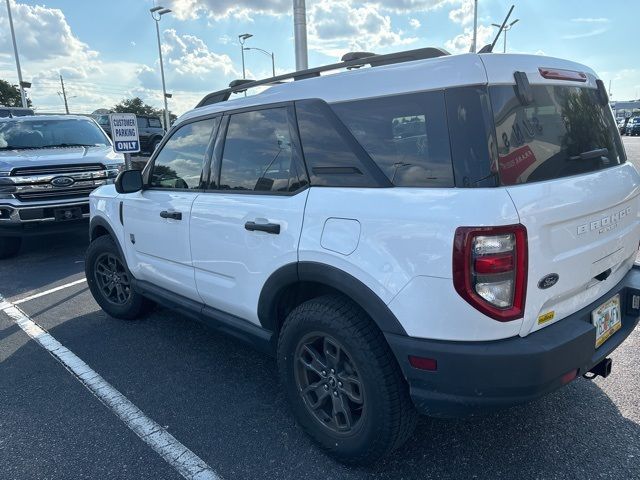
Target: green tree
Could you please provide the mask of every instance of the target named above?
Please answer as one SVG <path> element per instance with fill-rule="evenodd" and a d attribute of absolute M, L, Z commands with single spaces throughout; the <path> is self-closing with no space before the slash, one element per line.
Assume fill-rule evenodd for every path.
<path fill-rule="evenodd" d="M 113 107 L 112 111 L 116 113 L 133 113 L 139 116 L 156 116 L 162 119 L 164 123 L 163 109 L 157 109 L 143 102 L 143 101 L 139 96 L 131 99 L 124 99 L 118 104 Z M 178 117 L 169 111 L 171 123 Z"/>
<path fill-rule="evenodd" d="M 0 79 L 0 105 L 8 106 L 13 107 L 22 107 L 21 95 L 19 89 L 8 82 Z M 27 99 L 27 103 L 30 108 L 32 104 L 31 99 Z"/>

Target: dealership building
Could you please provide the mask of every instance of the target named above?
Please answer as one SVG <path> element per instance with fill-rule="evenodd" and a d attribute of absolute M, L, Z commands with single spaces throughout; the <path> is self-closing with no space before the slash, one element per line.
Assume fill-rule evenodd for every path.
<path fill-rule="evenodd" d="M 609 103 L 616 117 L 630 117 L 634 111 L 640 110 L 640 100 L 633 101 L 613 101 Z"/>

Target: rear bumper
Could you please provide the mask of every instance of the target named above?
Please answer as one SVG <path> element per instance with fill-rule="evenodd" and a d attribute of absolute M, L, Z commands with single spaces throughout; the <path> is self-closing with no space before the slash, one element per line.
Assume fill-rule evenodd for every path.
<path fill-rule="evenodd" d="M 391 334 L 385 335 L 409 384 L 412 399 L 419 411 L 425 415 L 451 417 L 463 415 L 484 410 L 510 406 L 535 399 L 564 386 L 563 376 L 574 370 L 581 376 L 603 360 L 627 338 L 639 322 L 640 310 L 632 308 L 632 295 L 640 296 L 640 268 L 635 267 L 612 290 L 588 306 L 555 324 L 524 337 L 516 337 L 503 340 L 486 342 L 457 342 L 426 340 Z M 591 323 L 591 312 L 605 301 L 619 292 L 621 296 L 622 327 L 599 348 L 595 348 L 595 328 Z M 431 372 L 413 368 L 408 361 L 409 355 L 437 359 L 437 371 Z"/>

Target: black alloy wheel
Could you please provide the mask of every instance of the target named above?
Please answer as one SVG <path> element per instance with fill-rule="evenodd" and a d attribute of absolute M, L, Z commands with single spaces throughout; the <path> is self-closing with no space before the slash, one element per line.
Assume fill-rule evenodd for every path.
<path fill-rule="evenodd" d="M 306 336 L 299 342 L 295 356 L 295 375 L 297 387 L 306 407 L 316 420 L 335 434 L 344 435 L 349 434 L 358 429 L 366 412 L 365 394 L 360 375 L 351 357 L 342 344 L 334 338 L 326 334 L 315 332 Z"/>
<path fill-rule="evenodd" d="M 131 285 L 129 276 L 124 266 L 118 257 L 109 252 L 106 252 L 99 255 L 95 260 L 94 273 L 97 285 L 105 299 L 109 302 L 116 305 L 123 305 L 127 303 L 131 296 Z"/>

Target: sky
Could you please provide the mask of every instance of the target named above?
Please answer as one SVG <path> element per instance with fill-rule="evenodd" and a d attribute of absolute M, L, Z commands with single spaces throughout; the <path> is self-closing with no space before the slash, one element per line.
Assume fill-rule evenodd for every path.
<path fill-rule="evenodd" d="M 168 107 L 178 115 L 190 109 L 207 93 L 226 87 L 230 81 L 242 77 L 239 34 L 254 34 L 244 45 L 274 52 L 277 74 L 295 70 L 292 10 L 292 0 L 82 0 L 11 0 L 13 17 L 24 80 L 33 83 L 29 96 L 39 112 L 64 112 L 59 76 L 63 75 L 71 113 L 89 113 L 99 108 L 109 108 L 124 98 L 139 96 L 146 102 L 157 107 L 162 106 L 162 97 L 155 26 L 148 9 L 158 4 L 173 10 L 160 21 L 167 89 L 173 95 Z M 613 100 L 640 99 L 640 68 L 635 37 L 640 16 L 640 1 L 616 0 L 478 0 L 478 45 L 490 43 L 497 30 L 491 23 L 501 23 L 511 4 L 516 4 L 511 20 L 520 19 L 507 36 L 507 52 L 532 53 L 575 60 L 593 68 L 611 89 Z M 444 48 L 452 53 L 468 52 L 473 28 L 473 0 L 373 0 L 366 2 L 351 0 L 307 0 L 309 67 L 335 62 L 346 52 L 363 50 L 384 53 L 431 46 Z M 17 84 L 17 77 L 5 1 L 0 0 L 0 78 Z M 247 78 L 271 77 L 271 60 L 267 55 L 255 50 L 245 52 Z M 495 50 L 503 51 L 501 38 Z"/>

